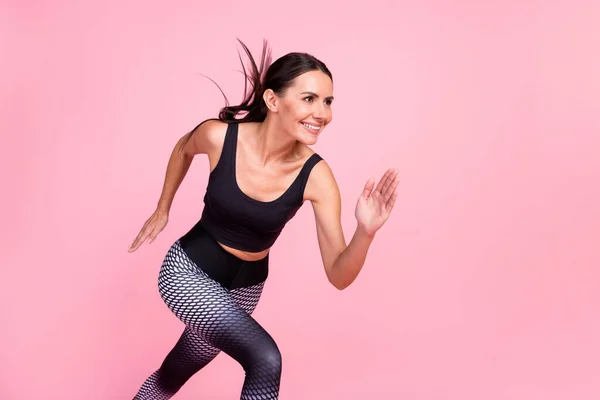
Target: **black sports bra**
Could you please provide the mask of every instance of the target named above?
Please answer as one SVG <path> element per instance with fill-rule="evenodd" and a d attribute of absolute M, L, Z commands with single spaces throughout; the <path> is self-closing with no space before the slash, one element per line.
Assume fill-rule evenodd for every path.
<path fill-rule="evenodd" d="M 271 247 L 279 236 L 288 221 L 292 219 L 302 205 L 305 186 L 312 169 L 322 158 L 316 153 L 310 156 L 303 166 L 299 174 L 290 187 L 279 197 L 273 201 L 263 202 L 250 197 L 243 193 L 236 181 L 236 159 L 238 132 L 238 123 L 232 123 L 228 125 L 221 155 L 217 165 L 210 174 L 204 201 L 205 205 L 199 222 L 213 238 L 224 245 L 244 251 L 253 252 L 259 252 Z"/>

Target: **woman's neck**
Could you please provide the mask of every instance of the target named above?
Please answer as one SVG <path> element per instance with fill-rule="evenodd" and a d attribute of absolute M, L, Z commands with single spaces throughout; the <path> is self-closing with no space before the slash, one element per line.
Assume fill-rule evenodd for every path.
<path fill-rule="evenodd" d="M 263 166 L 275 162 L 285 162 L 296 158 L 298 143 L 293 137 L 286 133 L 280 123 L 276 119 L 267 117 L 264 122 L 258 124 L 255 130 L 255 135 L 253 135 L 253 144 L 257 152 Z"/>

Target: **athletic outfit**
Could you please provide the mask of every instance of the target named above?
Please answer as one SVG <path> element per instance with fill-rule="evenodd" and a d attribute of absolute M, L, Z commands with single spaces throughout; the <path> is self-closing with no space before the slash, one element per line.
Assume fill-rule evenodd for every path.
<path fill-rule="evenodd" d="M 314 153 L 305 163 L 292 185 L 275 201 L 261 202 L 242 193 L 236 181 L 236 154 L 238 138 L 238 123 L 228 124 L 220 159 L 210 175 L 204 201 L 205 206 L 200 220 L 192 229 L 176 241 L 167 252 L 159 272 L 158 287 L 161 296 L 169 308 L 186 326 L 179 340 L 158 369 L 143 384 L 133 400 L 162 400 L 171 398 L 188 379 L 223 351 L 241 364 L 246 374 L 241 396 L 242 400 L 278 399 L 281 371 L 281 355 L 274 340 L 251 316 L 258 302 L 268 275 L 268 255 L 259 261 L 244 261 L 223 249 L 218 242 L 230 247 L 251 252 L 258 252 L 272 247 L 286 224 L 303 204 L 303 194 L 311 170 L 322 158 Z"/>

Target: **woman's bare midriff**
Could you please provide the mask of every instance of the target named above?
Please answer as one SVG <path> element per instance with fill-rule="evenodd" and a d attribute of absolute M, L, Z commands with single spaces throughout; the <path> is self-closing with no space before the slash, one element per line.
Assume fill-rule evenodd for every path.
<path fill-rule="evenodd" d="M 218 242 L 222 248 L 231 254 L 238 258 L 242 260 L 251 262 L 260 260 L 266 257 L 269 253 L 269 249 L 263 251 L 258 253 L 244 251 L 229 247 Z"/>

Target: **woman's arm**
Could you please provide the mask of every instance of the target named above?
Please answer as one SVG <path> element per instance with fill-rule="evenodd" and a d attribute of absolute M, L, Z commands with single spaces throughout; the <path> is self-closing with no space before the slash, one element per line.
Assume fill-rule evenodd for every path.
<path fill-rule="evenodd" d="M 179 139 L 172 152 L 167 166 L 163 188 L 157 206 L 157 210 L 164 212 L 169 213 L 174 197 L 187 173 L 192 163 L 194 156 L 198 154 L 208 154 L 213 147 L 215 131 L 219 129 L 222 124 L 218 121 L 211 120 L 207 120 L 197 126 L 190 132 Z"/>
<path fill-rule="evenodd" d="M 313 207 L 316 223 L 318 240 L 326 275 L 330 283 L 339 290 L 343 290 L 353 283 L 363 267 L 368 251 L 377 231 L 387 219 L 395 201 L 396 195 L 395 191 L 398 184 L 398 172 L 392 169 L 388 170 L 376 188 L 371 178 L 367 184 L 357 203 L 355 215 L 357 219 L 357 226 L 350 243 L 346 244 L 341 224 L 341 199 L 338 186 L 331 170 L 325 161 L 321 161 L 314 169 L 307 185 L 307 196 L 311 201 Z"/>
<path fill-rule="evenodd" d="M 139 233 L 129 248 L 129 253 L 137 250 L 143 242 L 147 241 L 151 243 L 167 224 L 170 210 L 176 193 L 188 171 L 196 154 L 207 154 L 213 149 L 216 135 L 218 136 L 221 123 L 218 121 L 209 120 L 202 123 L 178 140 L 170 156 L 166 170 L 162 191 L 156 209 L 150 217 L 146 221 Z"/>
<path fill-rule="evenodd" d="M 182 151 L 184 147 L 183 144 L 185 136 L 180 138 L 172 152 L 167 167 L 163 187 L 157 206 L 157 211 L 169 214 L 175 195 L 190 167 L 194 158 L 194 154 L 187 153 Z"/>

